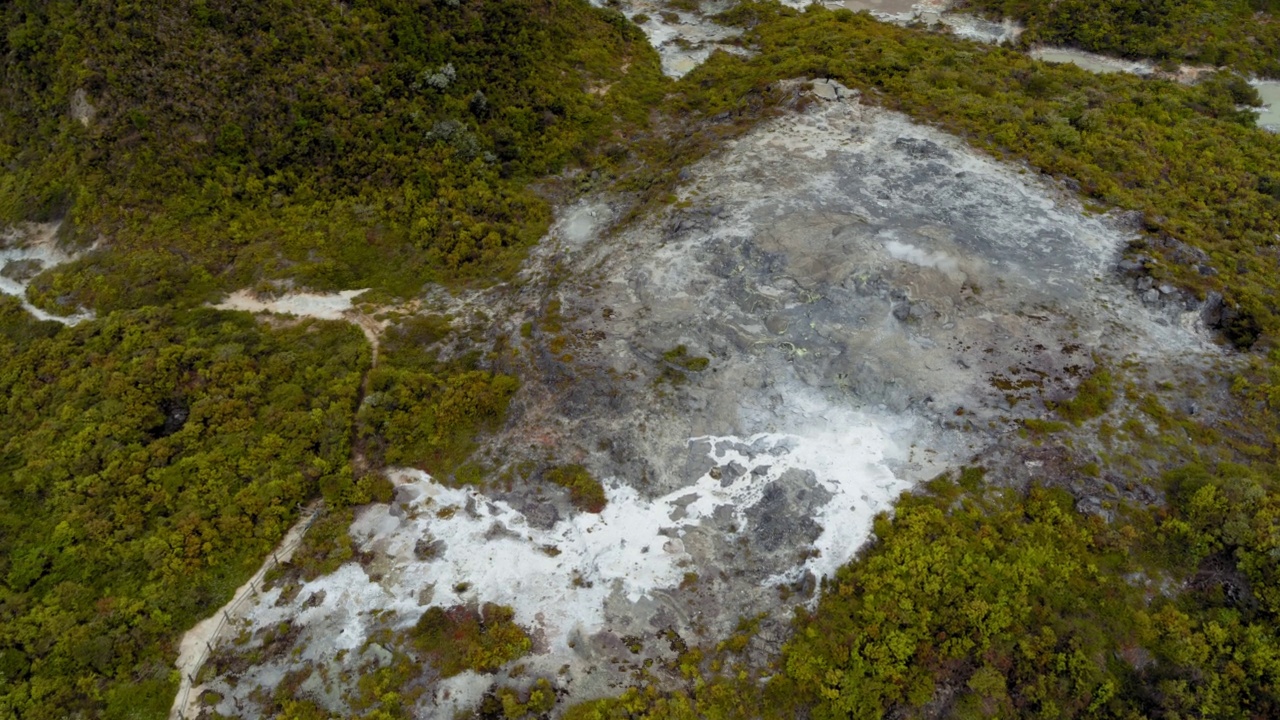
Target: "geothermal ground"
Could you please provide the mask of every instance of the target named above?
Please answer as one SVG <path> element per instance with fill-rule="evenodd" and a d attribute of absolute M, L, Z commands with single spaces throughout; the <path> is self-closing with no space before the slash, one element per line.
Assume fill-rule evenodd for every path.
<path fill-rule="evenodd" d="M 495 683 L 519 687 L 545 677 L 572 700 L 615 694 L 647 659 L 670 659 L 670 637 L 709 647 L 730 635 L 741 617 L 766 614 L 752 651 L 762 660 L 776 651 L 792 607 L 814 601 L 819 585 L 869 537 L 872 519 L 915 484 L 979 458 L 1014 483 L 1051 471 L 1042 450 L 1018 435 L 1021 420 L 1048 417 L 1046 402 L 1068 398 L 1098 364 L 1161 367 L 1165 373 L 1194 372 L 1224 360 L 1201 327 L 1201 306 L 1170 288 L 1132 288 L 1115 269 L 1133 229 L 1121 218 L 1090 214 L 1052 182 L 975 153 L 961 142 L 889 111 L 867 107 L 843 87 L 825 84 L 810 91 L 826 99 L 762 126 L 687 172 L 675 206 L 623 224 L 628 199 L 598 194 L 566 208 L 516 284 L 460 298 L 439 293 L 425 303 L 460 317 L 481 309 L 494 320 L 490 336 L 514 338 L 506 371 L 522 376 L 508 425 L 480 454 L 483 462 L 516 482 L 492 482 L 487 490 L 449 488 L 416 470 L 395 470 L 396 500 L 360 509 L 351 531 L 361 558 L 284 596 L 281 586 L 262 593 L 232 620 L 240 639 L 220 649 L 254 659 L 202 682 L 220 714 L 256 718 L 259 700 L 301 663 L 315 669 L 299 692 L 335 712 L 344 712 L 353 677 L 392 660 L 396 644 L 428 607 L 490 602 L 509 605 L 534 638 L 534 651 L 511 673 L 420 679 L 417 707 L 421 717 L 445 717 L 475 704 Z M 575 510 L 562 490 L 537 480 L 542 468 L 580 462 L 605 484 L 609 504 L 599 515 Z"/>
<path fill-rule="evenodd" d="M 0 235 L 0 293 L 17 297 L 27 311 L 40 320 L 58 322 L 67 325 L 74 325 L 93 316 L 91 312 L 81 310 L 69 316 L 53 315 L 31 304 L 25 295 L 32 278 L 46 270 L 73 260 L 75 256 L 60 248 L 57 241 L 59 225 L 55 223 L 28 223 Z"/>

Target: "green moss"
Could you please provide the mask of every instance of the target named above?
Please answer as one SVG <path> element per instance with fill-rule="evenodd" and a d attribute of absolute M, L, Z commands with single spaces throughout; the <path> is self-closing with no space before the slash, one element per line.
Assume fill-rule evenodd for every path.
<path fill-rule="evenodd" d="M 544 310 L 540 325 L 542 330 L 547 333 L 552 334 L 559 333 L 562 329 L 561 301 L 558 299 L 552 299 L 547 304 Z"/>
<path fill-rule="evenodd" d="M 1065 423 L 1055 421 L 1032 418 L 1027 418 L 1022 421 L 1023 426 L 1032 433 L 1039 435 L 1057 433 L 1067 430 L 1069 426 Z"/>
<path fill-rule="evenodd" d="M 683 345 L 679 345 L 672 349 L 664 352 L 663 359 L 668 363 L 687 371 L 700 372 L 706 369 L 709 365 L 709 359 L 705 357 L 689 355 L 687 347 Z"/>
<path fill-rule="evenodd" d="M 985 468 L 974 466 L 967 466 L 962 469 L 956 482 L 962 488 L 971 492 L 977 492 L 982 488 L 986 473 Z"/>

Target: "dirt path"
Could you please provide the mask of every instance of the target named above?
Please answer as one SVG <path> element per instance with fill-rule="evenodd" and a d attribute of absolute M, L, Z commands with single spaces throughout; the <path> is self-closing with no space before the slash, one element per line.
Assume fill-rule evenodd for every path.
<path fill-rule="evenodd" d="M 237 589 L 229 602 L 212 615 L 194 626 L 183 637 L 179 646 L 179 655 L 176 665 L 181 674 L 180 688 L 169 716 L 171 720 L 189 720 L 197 716 L 199 709 L 199 698 L 204 686 L 193 684 L 192 679 L 196 677 L 211 651 L 235 626 L 232 622 L 245 601 L 258 593 L 266 573 L 281 563 L 287 563 L 301 542 L 309 526 L 322 509 L 322 502 L 318 500 L 308 505 L 297 522 L 287 533 L 275 550 L 249 580 Z"/>
<path fill-rule="evenodd" d="M 380 335 L 386 323 L 362 312 L 354 306 L 354 299 L 368 290 L 359 289 L 336 293 L 322 294 L 303 292 L 288 293 L 275 298 L 263 298 L 248 290 L 240 290 L 229 295 L 213 308 L 235 310 L 329 320 L 344 320 L 357 326 L 370 343 L 372 355 L 372 365 L 377 366 Z"/>

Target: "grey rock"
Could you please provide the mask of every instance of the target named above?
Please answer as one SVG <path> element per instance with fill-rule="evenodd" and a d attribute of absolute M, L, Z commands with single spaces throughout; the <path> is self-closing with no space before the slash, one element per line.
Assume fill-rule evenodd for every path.
<path fill-rule="evenodd" d="M 1225 305 L 1223 296 L 1214 290 L 1207 293 L 1201 312 L 1201 317 L 1204 324 L 1208 327 L 1213 328 L 1217 328 L 1221 327 L 1224 321 Z"/>
<path fill-rule="evenodd" d="M 834 101 L 839 99 L 839 94 L 835 87 L 825 80 L 818 80 L 813 83 L 812 91 L 815 96 L 824 100 Z"/>
<path fill-rule="evenodd" d="M 712 448 L 710 441 L 705 440 L 690 441 L 688 457 L 684 465 L 683 475 L 687 482 L 691 484 L 711 471 L 716 467 L 716 462 L 709 456 Z"/>
<path fill-rule="evenodd" d="M 932 140 L 901 137 L 894 141 L 894 147 L 904 152 L 911 157 L 921 159 L 925 158 L 940 159 L 950 158 L 950 153 Z"/>
<path fill-rule="evenodd" d="M 507 538 L 519 540 L 522 537 L 508 528 L 502 522 L 494 521 L 485 533 L 484 538 L 491 541 L 496 539 Z"/>
<path fill-rule="evenodd" d="M 544 501 L 534 501 L 520 508 L 531 526 L 545 529 L 553 527 L 561 518 L 560 513 L 553 503 Z"/>
<path fill-rule="evenodd" d="M 847 99 L 856 96 L 856 92 L 836 81 L 829 79 L 821 79 L 813 82 L 812 87 L 812 91 L 814 95 L 821 99 L 831 101 L 837 101 Z"/>
<path fill-rule="evenodd" d="M 806 570 L 804 574 L 795 582 L 792 584 L 791 589 L 803 598 L 808 598 L 812 597 L 817 588 L 817 579 L 813 572 Z"/>
<path fill-rule="evenodd" d="M 438 540 L 430 537 L 419 538 L 414 547 L 414 554 L 417 559 L 421 561 L 426 561 L 438 557 L 447 549 L 447 545 L 442 540 Z"/>
<path fill-rule="evenodd" d="M 1134 210 L 1132 211 L 1123 211 L 1114 213 L 1118 225 L 1123 228 L 1135 233 L 1143 229 L 1143 212 Z M 1079 190 L 1078 183 L 1075 190 Z"/>
<path fill-rule="evenodd" d="M 380 644 L 376 643 L 370 643 L 364 651 L 363 655 L 373 662 L 374 666 L 381 667 L 390 664 L 394 659 L 394 654 Z"/>
<path fill-rule="evenodd" d="M 1145 264 L 1138 259 L 1124 258 L 1117 265 L 1118 271 L 1124 274 L 1134 276 L 1140 275 L 1146 271 Z"/>
<path fill-rule="evenodd" d="M 803 546 L 813 541 L 821 534 L 822 528 L 812 517 L 818 507 L 830 500 L 831 494 L 818 484 L 812 472 L 792 469 L 783 474 L 779 479 L 768 484 L 758 502 L 747 511 L 748 527 L 753 544 L 762 550 L 771 552 L 786 547 Z"/>
<path fill-rule="evenodd" d="M 1207 263 L 1209 259 L 1208 255 L 1202 250 L 1172 237 L 1163 236 L 1155 244 L 1164 249 L 1164 255 L 1170 260 L 1182 265 L 1198 265 Z"/>
<path fill-rule="evenodd" d="M 1100 498 L 1093 496 L 1087 496 L 1079 499 L 1076 504 L 1076 510 L 1083 514 L 1088 514 L 1097 516 L 1108 522 L 1112 520 L 1114 516 L 1114 512 L 1106 507 Z"/>

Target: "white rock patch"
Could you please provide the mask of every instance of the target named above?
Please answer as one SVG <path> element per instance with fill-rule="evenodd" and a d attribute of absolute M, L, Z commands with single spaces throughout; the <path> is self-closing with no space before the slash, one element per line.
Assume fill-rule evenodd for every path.
<path fill-rule="evenodd" d="M 244 290 L 237 291 L 228 296 L 223 302 L 214 306 L 218 309 L 257 312 L 268 312 L 320 319 L 341 320 L 353 307 L 353 299 L 367 291 L 367 288 L 327 294 L 308 293 L 304 292 L 286 294 L 273 299 L 261 299 L 250 291 Z"/>
<path fill-rule="evenodd" d="M 652 500 L 643 499 L 632 487 L 612 479 L 605 484 L 608 504 L 601 514 L 578 513 L 546 529 L 533 527 L 519 511 L 478 491 L 442 486 L 420 470 L 402 469 L 390 473 L 399 486 L 395 504 L 370 506 L 360 512 L 350 531 L 360 548 L 387 560 L 376 564 L 382 578 L 374 582 L 360 565 L 352 562 L 303 586 L 293 603 L 275 608 L 279 590 L 266 593 L 245 616 L 253 627 L 266 627 L 288 618 L 325 636 L 306 656 L 323 647 L 323 656 L 361 647 L 377 623 L 372 618 L 390 610 L 400 626 L 409 626 L 429 605 L 446 606 L 475 601 L 512 606 L 518 623 L 542 633 L 552 655 L 570 653 L 575 637 L 605 628 L 605 602 L 614 594 L 635 603 L 655 590 L 680 585 L 687 557 L 681 537 L 725 505 L 735 514 L 740 531 L 750 530 L 746 511 L 758 502 L 764 488 L 790 470 L 809 471 L 832 496 L 818 519 L 824 530 L 815 544 L 818 553 L 787 577 L 809 571 L 829 576 L 868 535 L 872 518 L 907 488 L 884 464 L 901 453 L 892 440 L 864 416 L 840 410 L 838 416 L 802 434 L 772 433 L 749 437 L 715 436 L 691 439 L 710 443 L 712 459 L 719 464 L 738 463 L 749 470 L 727 485 L 707 473 L 693 485 Z M 437 543 L 433 558 L 419 559 L 415 545 Z M 307 608 L 306 601 L 323 590 L 324 602 Z M 420 602 L 424 589 L 430 592 L 429 604 Z"/>

